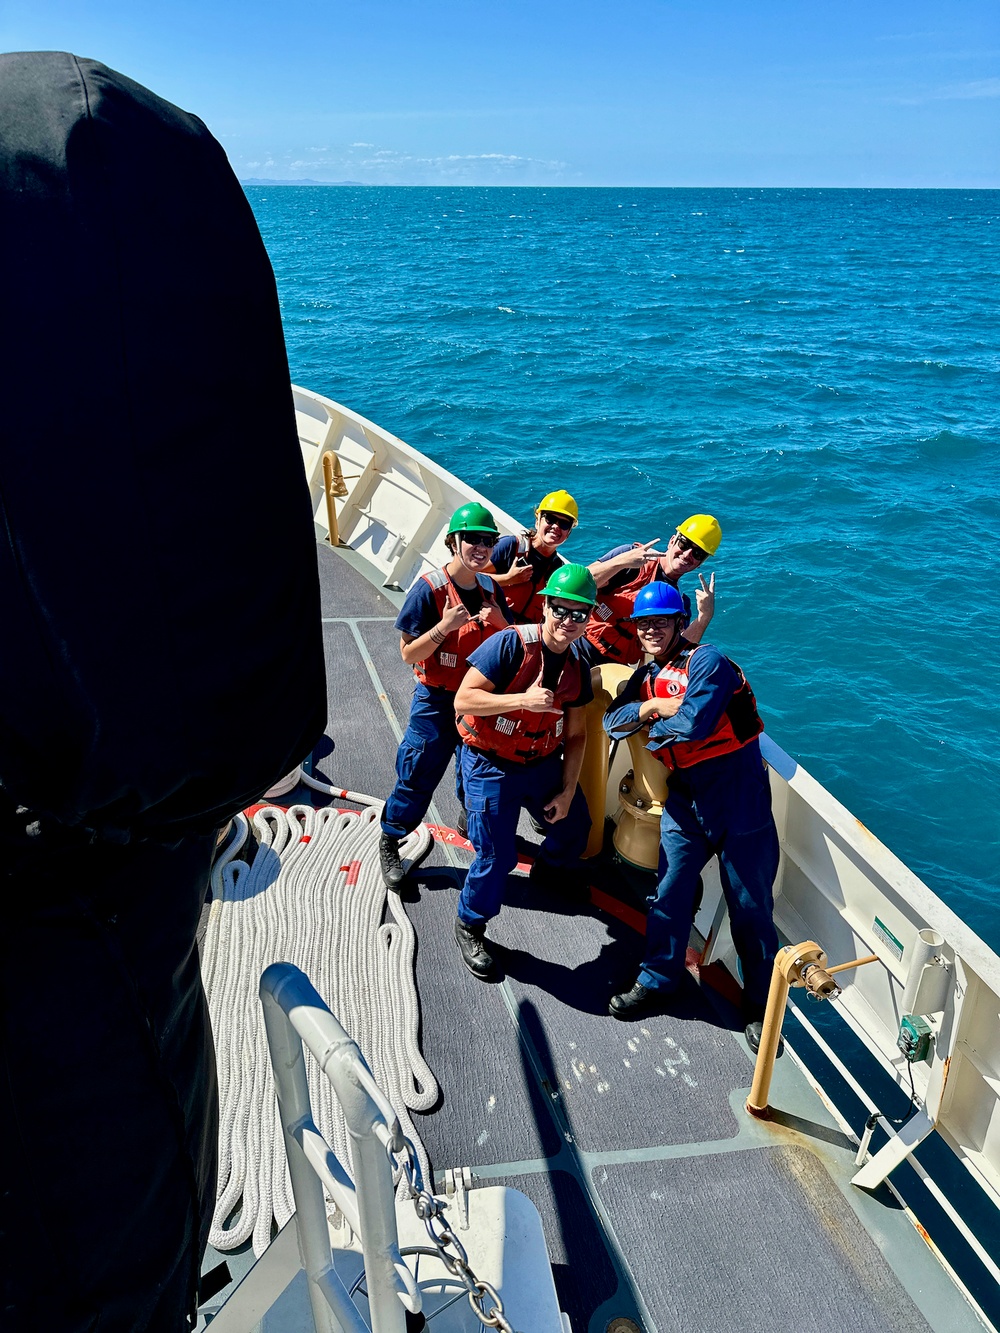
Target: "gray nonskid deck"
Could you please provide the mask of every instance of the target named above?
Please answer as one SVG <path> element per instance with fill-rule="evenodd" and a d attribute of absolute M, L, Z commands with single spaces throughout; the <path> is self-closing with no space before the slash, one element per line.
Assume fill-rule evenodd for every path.
<path fill-rule="evenodd" d="M 403 896 L 418 935 L 417 976 L 421 1002 L 424 1054 L 442 1085 L 440 1105 L 416 1120 L 436 1171 L 469 1164 L 478 1178 L 516 1185 L 535 1200 L 541 1213 L 560 1297 L 577 1333 L 602 1333 L 616 1314 L 642 1320 L 651 1330 L 779 1329 L 903 1333 L 931 1327 L 956 1333 L 981 1326 L 889 1195 L 861 1196 L 848 1185 L 854 1151 L 789 1057 L 778 1063 L 772 1101 L 794 1113 L 772 1126 L 753 1121 L 741 1110 L 753 1065 L 726 1003 L 694 987 L 676 1013 L 639 1024 L 619 1024 L 605 1015 L 609 990 L 632 974 L 642 943 L 630 929 L 601 913 L 529 892 L 526 879 L 512 876 L 509 901 L 492 928 L 502 975 L 494 985 L 479 984 L 462 968 L 452 936 L 457 891 L 468 854 L 438 845 Z M 384 797 L 392 787 L 396 744 L 405 722 L 412 685 L 392 625 L 399 599 L 369 584 L 353 556 L 319 548 L 330 690 L 330 734 L 336 749 L 317 766 L 337 785 Z M 444 779 L 429 817 L 453 827 L 458 812 L 450 778 Z M 910 1296 L 893 1269 L 921 1274 Z"/>

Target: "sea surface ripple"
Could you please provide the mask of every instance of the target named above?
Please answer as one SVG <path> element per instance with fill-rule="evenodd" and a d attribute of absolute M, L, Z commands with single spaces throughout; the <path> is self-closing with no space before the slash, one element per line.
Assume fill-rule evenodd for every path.
<path fill-rule="evenodd" d="M 718 603 L 710 638 L 743 665 L 754 685 L 769 732 L 991 944 L 1000 950 L 997 696 L 1000 691 L 1000 191 L 256 187 L 246 187 L 276 272 L 293 379 L 370 417 L 526 520 L 543 491 L 564 486 L 579 499 L 583 516 L 567 553 L 588 562 L 619 541 L 664 538 L 690 512 L 714 512 L 726 535 L 716 561 Z"/>

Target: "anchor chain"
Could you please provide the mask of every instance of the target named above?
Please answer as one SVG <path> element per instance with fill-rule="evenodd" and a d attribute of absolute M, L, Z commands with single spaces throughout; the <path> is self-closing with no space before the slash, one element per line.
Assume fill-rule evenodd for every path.
<path fill-rule="evenodd" d="M 403 1136 L 403 1148 L 396 1154 L 390 1146 L 387 1150 L 391 1164 L 402 1169 L 417 1215 L 422 1221 L 438 1257 L 450 1274 L 465 1286 L 471 1308 L 483 1326 L 504 1333 L 517 1333 L 505 1317 L 502 1298 L 491 1284 L 477 1277 L 469 1265 L 467 1252 L 459 1239 L 449 1228 L 444 1218 L 445 1206 L 426 1188 L 415 1150 L 409 1139 Z"/>

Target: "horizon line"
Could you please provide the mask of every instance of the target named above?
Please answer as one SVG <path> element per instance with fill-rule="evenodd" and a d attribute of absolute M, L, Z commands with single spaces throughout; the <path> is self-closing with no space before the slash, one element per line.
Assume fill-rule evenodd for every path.
<path fill-rule="evenodd" d="M 312 178 L 278 178 L 236 177 L 242 185 L 301 186 L 308 185 L 338 188 L 373 188 L 437 189 L 444 188 L 579 190 L 595 189 L 638 190 L 731 190 L 736 189 L 766 191 L 771 190 L 823 190 L 948 191 L 999 192 L 1000 185 L 759 185 L 746 184 L 708 185 L 649 185 L 619 184 L 607 185 L 518 183 L 484 183 L 445 181 L 441 182 L 371 182 L 348 180 L 319 180 Z"/>

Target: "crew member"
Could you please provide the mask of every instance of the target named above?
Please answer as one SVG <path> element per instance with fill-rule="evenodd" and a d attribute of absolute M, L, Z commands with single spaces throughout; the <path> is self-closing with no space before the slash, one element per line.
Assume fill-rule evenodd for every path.
<path fill-rule="evenodd" d="M 578 507 L 574 498 L 565 489 L 548 493 L 541 501 L 535 511 L 536 525 L 519 536 L 503 536 L 492 552 L 492 563 L 496 581 L 505 593 L 515 623 L 539 623 L 542 615 L 543 588 L 552 573 L 565 562 L 557 549 L 567 538 L 579 519 Z"/>
<path fill-rule="evenodd" d="M 620 1019 L 638 1018 L 658 1008 L 682 980 L 699 875 L 710 858 L 718 854 L 722 887 L 728 907 L 733 940 L 742 965 L 744 989 L 743 1011 L 748 1044 L 756 1052 L 778 941 L 772 919 L 772 888 L 778 865 L 778 839 L 771 811 L 770 789 L 757 738 L 763 729 L 751 688 L 739 667 L 712 645 L 693 645 L 682 637 L 685 611 L 679 592 L 667 583 L 655 582 L 637 592 L 632 616 L 641 651 L 654 659 L 638 668 L 605 714 L 604 725 L 611 738 L 619 739 L 645 726 L 649 730 L 648 749 L 670 769 L 669 788 L 661 819 L 660 879 L 649 906 L 644 960 L 633 988 L 611 998 L 609 1012 Z"/>
<path fill-rule="evenodd" d="M 196 941 L 219 829 L 310 753 L 327 718 L 316 542 L 296 426 L 274 276 L 241 184 L 203 122 L 99 62 L 60 52 L 0 53 L 0 223 L 4 268 L 4 390 L 0 397 L 0 581 L 6 649 L 0 656 L 0 869 L 5 907 L 0 946 L 0 1326 L 4 1333 L 179 1333 L 195 1326 L 201 1268 L 216 1199 L 218 1127 L 215 1064 Z M 42 400 L 48 437 L 73 442 L 56 467 L 34 440 Z M 219 514 L 222 503 L 253 520 L 233 543 Z M 223 604 L 237 623 L 255 623 L 253 636 L 218 633 Z"/>
<path fill-rule="evenodd" d="M 399 855 L 399 841 L 420 824 L 450 761 L 456 759 L 456 790 L 461 804 L 462 796 L 456 751 L 455 693 L 466 672 L 469 653 L 510 622 L 505 598 L 492 578 L 483 572 L 499 534 L 492 513 L 479 503 L 468 503 L 454 511 L 445 540 L 452 559 L 441 569 L 420 576 L 409 591 L 395 624 L 401 635 L 400 650 L 404 662 L 413 667 L 416 683 L 407 729 L 398 749 L 396 763 L 397 781 L 382 813 L 379 863 L 387 888 L 397 891 L 405 873 Z"/>
<path fill-rule="evenodd" d="M 575 642 L 582 637 L 596 593 L 593 577 L 583 565 L 565 564 L 551 576 L 544 590 L 543 618 L 540 625 L 517 626 L 496 636 L 471 656 L 468 671 L 455 699 L 463 745 L 461 758 L 470 838 L 477 852 L 459 900 L 455 934 L 465 965 L 480 980 L 489 976 L 493 963 L 485 938 L 486 925 L 501 909 L 507 877 L 517 863 L 516 828 L 522 806 L 548 830 L 530 874 L 535 884 L 564 889 L 571 887 L 571 871 L 586 846 L 591 821 L 578 782 L 586 740 L 584 707 L 593 697 L 589 671 L 581 661 Z"/>
<path fill-rule="evenodd" d="M 696 514 L 685 520 L 670 539 L 665 552 L 655 551 L 656 541 L 618 546 L 590 566 L 600 592 L 594 614 L 587 631 L 586 657 L 593 667 L 605 662 L 634 665 L 643 657 L 630 616 L 636 596 L 641 588 L 654 581 L 661 581 L 676 588 L 682 576 L 699 568 L 704 561 L 716 553 L 721 541 L 721 527 L 712 515 Z M 700 586 L 696 591 L 697 616 L 692 621 L 690 599 L 683 594 L 683 636 L 690 643 L 699 643 L 714 613 L 715 572 L 708 581 L 699 573 Z"/>

